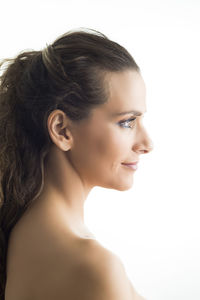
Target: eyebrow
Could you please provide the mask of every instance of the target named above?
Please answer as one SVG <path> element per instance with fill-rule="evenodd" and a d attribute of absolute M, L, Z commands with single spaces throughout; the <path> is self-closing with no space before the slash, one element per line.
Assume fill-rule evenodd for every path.
<path fill-rule="evenodd" d="M 114 116 L 118 116 L 127 114 L 131 114 L 130 113 L 134 115 L 135 116 L 140 116 L 144 113 L 142 113 L 138 111 L 124 111 L 126 112 L 121 112 L 113 114 Z"/>

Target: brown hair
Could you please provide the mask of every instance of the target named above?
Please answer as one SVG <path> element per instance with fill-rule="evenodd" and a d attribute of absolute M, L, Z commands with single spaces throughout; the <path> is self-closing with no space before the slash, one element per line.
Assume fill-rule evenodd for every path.
<path fill-rule="evenodd" d="M 70 119 L 77 122 L 89 117 L 91 109 L 106 102 L 109 93 L 106 87 L 105 72 L 119 72 L 127 69 L 140 70 L 133 58 L 126 49 L 96 30 L 77 30 L 71 30 L 57 39 L 42 51 L 30 51 L 22 52 L 16 58 L 3 60 L 0 65 L 3 70 L 0 80 L 0 299 L 4 299 L 5 295 L 6 273 L 6 260 L 9 236 L 12 229 L 27 208 L 41 192 L 43 187 L 43 177 L 44 161 L 52 143 L 48 133 L 47 120 L 50 113 L 57 108 L 63 110 Z"/>

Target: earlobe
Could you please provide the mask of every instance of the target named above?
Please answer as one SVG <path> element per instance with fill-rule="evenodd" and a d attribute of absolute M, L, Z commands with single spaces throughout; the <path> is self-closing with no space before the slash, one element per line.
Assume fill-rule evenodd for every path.
<path fill-rule="evenodd" d="M 52 141 L 59 149 L 63 151 L 67 151 L 71 148 L 72 144 L 72 135 L 69 128 L 70 121 L 69 120 L 64 112 L 60 110 L 53 110 L 55 111 L 51 112 L 48 118 L 47 125 L 50 137 Z"/>

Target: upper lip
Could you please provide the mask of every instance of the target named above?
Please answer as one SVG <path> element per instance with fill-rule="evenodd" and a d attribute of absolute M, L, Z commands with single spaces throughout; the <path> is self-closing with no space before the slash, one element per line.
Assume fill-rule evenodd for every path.
<path fill-rule="evenodd" d="M 133 165 L 138 163 L 138 161 L 134 162 L 123 163 L 121 164 Z"/>

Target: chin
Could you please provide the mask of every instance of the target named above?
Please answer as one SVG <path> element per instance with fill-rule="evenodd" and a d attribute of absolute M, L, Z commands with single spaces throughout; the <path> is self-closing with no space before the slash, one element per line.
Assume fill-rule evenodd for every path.
<path fill-rule="evenodd" d="M 132 188 L 133 184 L 133 180 L 129 181 L 131 180 L 127 181 L 129 180 L 123 180 L 116 182 L 112 183 L 102 186 L 102 187 L 110 189 L 112 189 L 120 191 L 126 191 Z"/>
<path fill-rule="evenodd" d="M 114 188 L 117 190 L 122 191 L 126 191 L 132 188 L 133 184 L 129 185 L 131 184 L 127 185 L 128 184 L 124 185 L 126 184 L 119 186 L 121 187 Z"/>
<path fill-rule="evenodd" d="M 133 184 L 134 177 L 132 176 L 128 177 L 124 176 L 123 179 L 122 177 L 120 181 L 119 179 L 116 185 L 116 190 L 122 191 L 126 191 L 132 188 Z"/>

